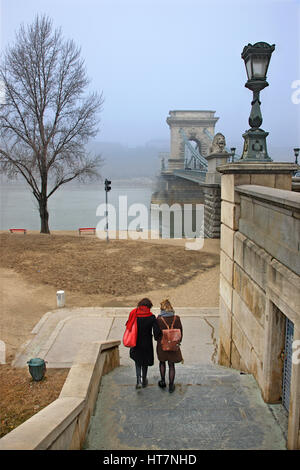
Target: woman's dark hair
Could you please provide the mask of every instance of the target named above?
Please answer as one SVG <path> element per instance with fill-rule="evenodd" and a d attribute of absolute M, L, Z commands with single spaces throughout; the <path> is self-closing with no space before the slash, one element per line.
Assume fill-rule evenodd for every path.
<path fill-rule="evenodd" d="M 145 306 L 149 308 L 150 309 L 151 309 L 153 305 L 149 298 L 142 298 L 144 299 L 140 300 L 137 306 L 139 307 L 141 306 Z"/>

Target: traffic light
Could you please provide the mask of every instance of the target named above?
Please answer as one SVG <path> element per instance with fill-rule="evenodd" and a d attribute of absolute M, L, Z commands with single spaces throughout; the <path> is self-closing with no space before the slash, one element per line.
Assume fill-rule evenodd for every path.
<path fill-rule="evenodd" d="M 105 191 L 107 192 L 111 190 L 111 181 L 110 181 L 106 179 L 105 180 Z"/>

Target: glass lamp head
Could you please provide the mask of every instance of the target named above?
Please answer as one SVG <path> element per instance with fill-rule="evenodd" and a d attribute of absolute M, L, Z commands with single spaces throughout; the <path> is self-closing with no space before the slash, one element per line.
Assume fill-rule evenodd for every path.
<path fill-rule="evenodd" d="M 245 63 L 248 81 L 259 80 L 266 81 L 267 72 L 271 56 L 275 48 L 275 45 L 270 45 L 264 42 L 258 42 L 253 45 L 249 44 L 245 46 L 241 55 Z"/>

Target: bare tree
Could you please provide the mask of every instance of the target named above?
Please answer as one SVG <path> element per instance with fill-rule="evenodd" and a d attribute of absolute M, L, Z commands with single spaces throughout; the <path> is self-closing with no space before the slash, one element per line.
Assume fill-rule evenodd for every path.
<path fill-rule="evenodd" d="M 84 95 L 89 83 L 83 61 L 80 56 L 80 50 L 72 40 L 64 40 L 60 29 L 53 30 L 52 22 L 47 16 L 37 16 L 34 22 L 27 27 L 21 26 L 14 45 L 8 47 L 3 56 L 0 68 L 0 77 L 5 93 L 5 98 L 0 105 L 0 168 L 10 177 L 21 174 L 29 185 L 38 203 L 41 222 L 41 233 L 49 233 L 47 202 L 50 196 L 62 185 L 75 179 L 83 179 L 87 177 L 99 176 L 100 156 L 93 156 L 85 151 L 85 146 L 89 139 L 97 134 L 99 120 L 98 115 L 103 103 L 102 94 L 93 93 Z"/>

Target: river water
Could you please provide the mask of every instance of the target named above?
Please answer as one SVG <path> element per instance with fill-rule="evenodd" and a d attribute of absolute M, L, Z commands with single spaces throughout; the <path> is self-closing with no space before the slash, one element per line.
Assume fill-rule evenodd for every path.
<path fill-rule="evenodd" d="M 55 192 L 49 199 L 48 205 L 49 215 L 49 224 L 50 230 L 78 230 L 79 227 L 96 227 L 98 222 L 104 217 L 96 214 L 98 206 L 105 203 L 105 193 L 103 183 L 94 184 L 76 185 L 67 184 Z M 21 183 L 2 183 L 0 187 L 0 230 L 7 230 L 11 228 L 24 228 L 28 230 L 40 230 L 40 218 L 37 203 L 28 186 Z M 124 215 L 120 218 L 118 213 L 119 207 L 120 196 L 123 197 L 123 208 L 126 196 L 128 208 L 134 204 L 143 204 L 150 211 L 150 207 L 151 195 L 153 191 L 149 185 L 139 186 L 133 181 L 131 187 L 127 183 L 125 186 L 121 184 L 112 184 L 112 189 L 108 194 L 108 203 L 115 207 L 116 211 L 116 228 L 122 230 L 126 229 L 126 221 Z"/>

